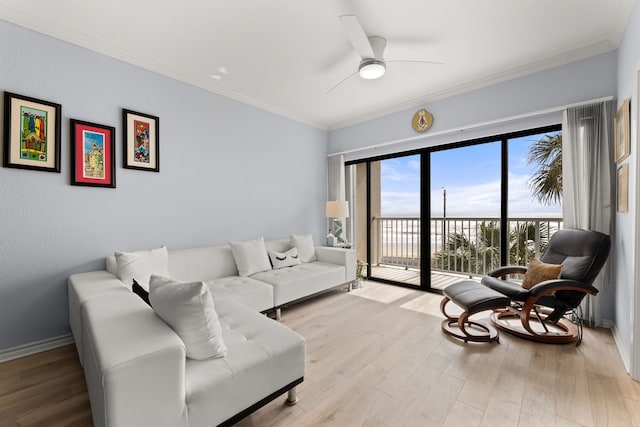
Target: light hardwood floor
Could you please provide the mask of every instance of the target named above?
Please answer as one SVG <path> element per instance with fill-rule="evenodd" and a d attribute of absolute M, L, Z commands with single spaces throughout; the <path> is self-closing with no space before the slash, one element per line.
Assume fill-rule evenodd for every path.
<path fill-rule="evenodd" d="M 632 380 L 625 372 L 610 332 L 603 329 L 587 329 L 582 346 L 536 344 L 501 333 L 500 344 L 462 343 L 443 335 L 440 328 L 439 296 L 409 289 L 371 283 L 350 293 L 335 291 L 283 311 L 283 322 L 307 338 L 307 369 L 305 380 L 298 388 L 300 401 L 295 407 L 284 406 L 284 395 L 238 423 L 237 427 L 288 426 L 498 426 L 626 426 L 640 426 L 640 383 Z M 0 426 L 55 425 L 90 426 L 89 409 L 82 373 L 73 346 L 63 348 L 0 365 Z"/>

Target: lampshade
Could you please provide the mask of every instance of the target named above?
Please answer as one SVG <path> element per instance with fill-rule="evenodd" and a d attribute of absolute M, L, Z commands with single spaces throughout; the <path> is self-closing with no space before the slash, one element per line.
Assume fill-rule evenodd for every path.
<path fill-rule="evenodd" d="M 326 206 L 326 218 L 345 218 L 349 217 L 349 209 L 347 201 L 327 201 Z"/>

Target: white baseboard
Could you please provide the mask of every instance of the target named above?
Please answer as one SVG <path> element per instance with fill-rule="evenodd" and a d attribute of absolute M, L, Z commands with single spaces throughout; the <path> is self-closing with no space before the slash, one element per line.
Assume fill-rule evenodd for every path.
<path fill-rule="evenodd" d="M 73 335 L 69 334 L 23 345 L 3 350 L 0 350 L 0 363 L 6 362 L 12 360 L 38 353 L 56 348 L 73 343 L 74 343 Z"/>
<path fill-rule="evenodd" d="M 623 341 L 615 324 L 611 327 L 613 338 L 624 365 L 627 373 L 630 373 L 630 356 L 629 352 L 625 349 L 623 345 Z"/>
<path fill-rule="evenodd" d="M 606 319 L 602 319 L 602 326 L 603 328 L 612 329 L 614 325 L 614 323 L 612 320 Z"/>

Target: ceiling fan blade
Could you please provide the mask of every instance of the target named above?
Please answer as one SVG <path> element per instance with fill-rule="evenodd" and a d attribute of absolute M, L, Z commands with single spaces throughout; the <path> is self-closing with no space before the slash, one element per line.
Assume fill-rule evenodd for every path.
<path fill-rule="evenodd" d="M 395 72 L 418 73 L 423 72 L 428 69 L 438 68 L 445 65 L 443 62 L 435 61 L 411 60 L 389 60 L 385 61 L 390 71 Z"/>
<path fill-rule="evenodd" d="M 347 14 L 339 17 L 346 35 L 354 48 L 361 58 L 374 58 L 374 52 L 367 36 L 355 15 Z"/>
<path fill-rule="evenodd" d="M 330 93 L 343 83 L 359 73 L 359 71 L 356 71 L 345 78 L 328 90 L 325 94 L 327 95 Z"/>
<path fill-rule="evenodd" d="M 440 65 L 445 65 L 445 63 L 440 61 L 436 61 L 416 60 L 387 60 L 384 62 L 389 63 L 394 63 L 415 64 L 421 64 Z"/>

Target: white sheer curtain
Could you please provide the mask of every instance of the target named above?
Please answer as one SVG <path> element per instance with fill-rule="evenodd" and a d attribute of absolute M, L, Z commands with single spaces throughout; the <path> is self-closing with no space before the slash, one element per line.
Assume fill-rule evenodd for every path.
<path fill-rule="evenodd" d="M 345 178 L 344 155 L 333 155 L 328 157 L 328 200 L 332 200 L 345 201 Z"/>
<path fill-rule="evenodd" d="M 340 154 L 341 155 L 333 155 L 328 157 L 328 201 L 345 201 L 345 175 L 344 156 Z M 349 241 L 346 229 L 343 238 L 347 241 Z M 344 224 L 345 218 L 340 218 L 341 223 Z"/>
<path fill-rule="evenodd" d="M 581 228 L 611 234 L 612 186 L 612 165 L 610 136 L 612 128 L 612 102 L 606 102 L 573 107 L 564 111 L 562 127 L 563 141 L 563 215 L 565 228 Z M 597 326 L 602 326 L 600 303 L 600 297 L 587 296 L 581 305 L 585 322 Z M 605 280 L 609 273 L 608 262 L 603 268 L 593 284 L 597 289 L 602 290 Z"/>

